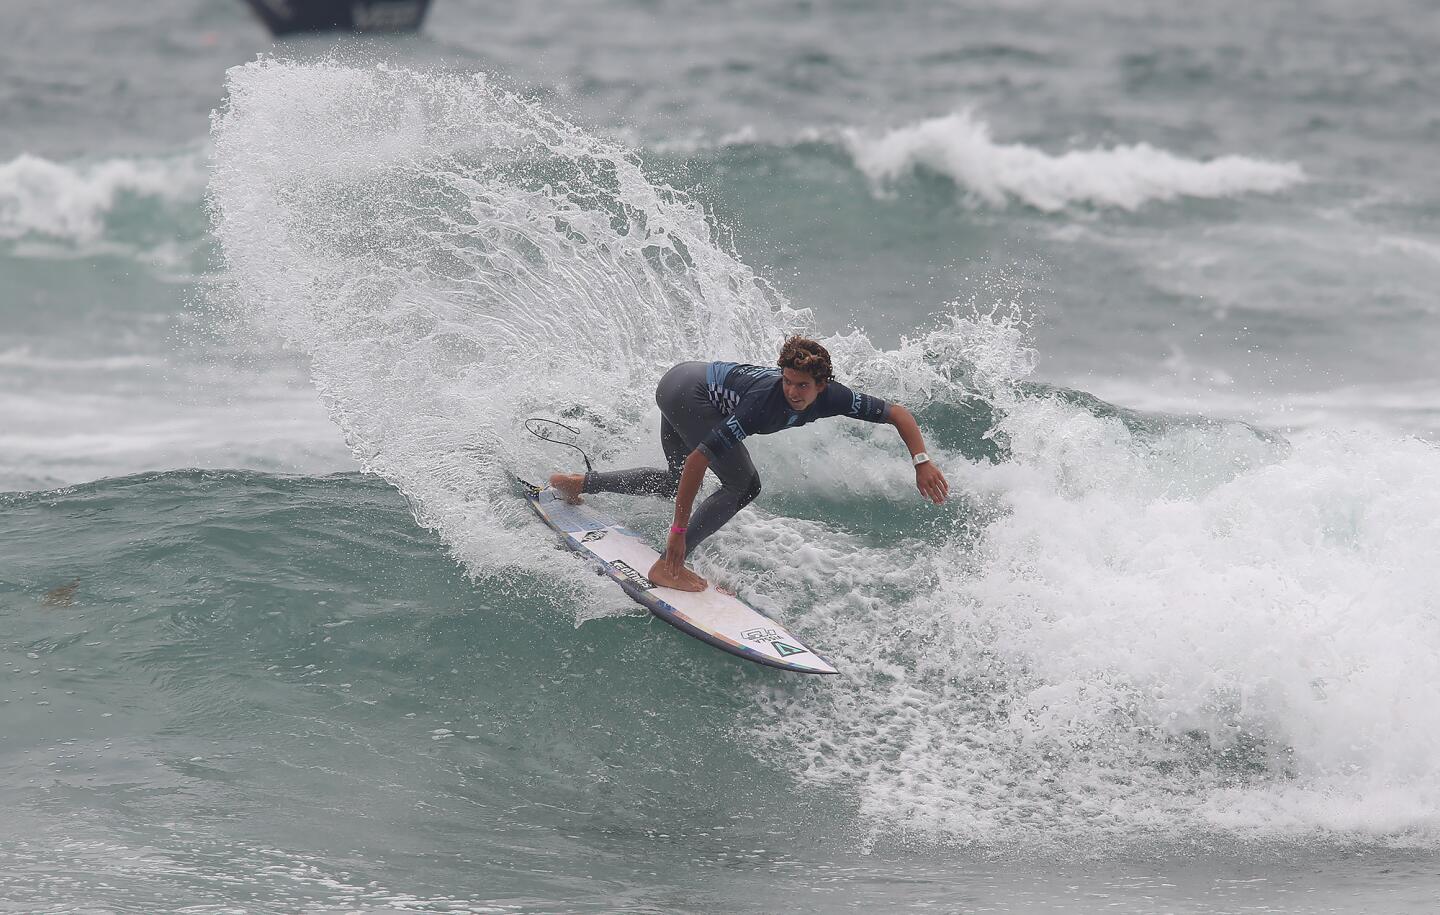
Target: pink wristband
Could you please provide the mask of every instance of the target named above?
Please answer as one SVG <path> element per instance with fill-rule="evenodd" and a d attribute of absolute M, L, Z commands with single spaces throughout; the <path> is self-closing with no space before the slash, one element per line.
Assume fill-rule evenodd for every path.
<path fill-rule="evenodd" d="M 670 533 L 676 533 L 683 534 L 687 532 L 687 527 L 679 526 L 672 525 L 670 529 Z"/>

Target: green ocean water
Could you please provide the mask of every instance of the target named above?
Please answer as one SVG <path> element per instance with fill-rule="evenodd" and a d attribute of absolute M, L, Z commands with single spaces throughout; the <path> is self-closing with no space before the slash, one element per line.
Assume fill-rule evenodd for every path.
<path fill-rule="evenodd" d="M 1431 912 L 1440 889 L 1437 588 L 1436 311 L 1436 11 L 1422 4 L 1043 5 L 582 3 L 524 7 L 440 0 L 421 35 L 359 42 L 315 37 L 274 47 L 241 5 L 168 0 L 137 10 L 24 3 L 0 73 L 0 787 L 0 910 L 18 912 Z M 912 407 L 956 498 L 925 506 L 894 432 L 836 421 L 751 442 L 765 489 L 696 562 L 836 660 L 839 678 L 790 677 L 730 658 L 650 618 L 554 543 L 517 496 L 511 478 L 570 468 L 574 457 L 523 432 L 529 415 L 565 420 L 601 467 L 657 461 L 656 377 L 692 357 L 765 361 L 793 330 L 824 339 L 845 383 Z M 659 499 L 596 498 L 659 542 L 671 507 Z"/>
<path fill-rule="evenodd" d="M 1123 827 L 1113 839 L 1127 850 L 1089 848 L 1083 837 L 1095 824 L 1043 803 L 1016 816 L 1018 835 L 997 843 L 872 833 L 856 794 L 864 776 L 816 787 L 796 779 L 786 764 L 787 731 L 815 726 L 774 712 L 776 704 L 824 704 L 829 681 L 787 678 L 727 658 L 626 607 L 619 593 L 558 594 L 541 570 L 467 578 L 437 538 L 415 527 L 408 505 L 384 482 L 360 474 L 287 478 L 250 472 L 173 471 L 120 478 L 53 492 L 4 496 L 5 542 L 29 545 L 10 556 L 4 602 L 7 911 L 817 911 L 924 908 L 958 911 L 1425 911 L 1435 882 L 1433 857 L 1423 844 L 1319 835 L 1257 842 L 1209 829 Z M 1254 749 L 1207 761 L 1222 782 L 1268 785 L 1275 777 Z M 855 671 L 850 688 L 884 697 L 902 671 Z M 990 704 L 984 685 L 961 675 L 947 689 L 948 703 Z M 1081 833 L 1058 848 L 1026 827 L 1032 816 Z M 813 609 L 796 621 L 807 638 L 835 638 Z M 576 628 L 569 619 L 578 601 L 608 614 Z M 924 666 L 924 651 L 902 659 L 886 652 L 902 668 Z M 41 589 L 59 580 L 74 589 L 46 597 Z M 1208 765 L 1192 748 L 1191 768 Z"/>

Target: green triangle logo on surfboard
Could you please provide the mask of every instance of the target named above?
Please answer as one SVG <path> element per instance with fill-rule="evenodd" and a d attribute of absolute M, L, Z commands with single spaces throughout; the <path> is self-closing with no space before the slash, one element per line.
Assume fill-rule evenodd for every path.
<path fill-rule="evenodd" d="M 780 641 L 772 641 L 772 645 L 781 657 L 787 657 L 795 654 L 806 653 L 806 649 L 796 647 Z"/>

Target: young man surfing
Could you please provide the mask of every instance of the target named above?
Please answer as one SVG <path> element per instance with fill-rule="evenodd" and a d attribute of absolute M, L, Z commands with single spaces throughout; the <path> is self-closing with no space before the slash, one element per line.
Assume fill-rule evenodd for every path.
<path fill-rule="evenodd" d="M 677 499 L 666 550 L 647 575 L 656 585 L 689 591 L 704 591 L 707 581 L 685 566 L 686 553 L 722 526 L 761 491 L 760 480 L 743 441 L 751 435 L 775 433 L 823 418 L 842 416 L 895 426 L 912 457 L 918 491 L 937 505 L 948 496 L 948 482 L 926 453 L 924 439 L 912 414 L 902 406 L 852 390 L 834 380 L 829 353 L 819 342 L 798 336 L 785 341 L 775 368 L 725 362 L 685 362 L 671 368 L 657 384 L 656 399 L 662 414 L 661 441 L 668 467 L 551 475 L 549 485 L 571 502 L 579 501 L 581 493 L 607 492 L 660 495 Z M 707 468 L 716 474 L 722 485 L 692 513 L 692 507 Z"/>

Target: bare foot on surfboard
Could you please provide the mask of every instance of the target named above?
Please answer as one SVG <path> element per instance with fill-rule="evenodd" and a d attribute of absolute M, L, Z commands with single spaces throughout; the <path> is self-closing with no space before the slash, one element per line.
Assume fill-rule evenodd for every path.
<path fill-rule="evenodd" d="M 583 500 L 580 496 L 584 481 L 583 475 L 557 473 L 551 475 L 549 479 L 549 485 L 561 495 L 568 504 L 580 504 Z"/>
<path fill-rule="evenodd" d="M 662 557 L 651 568 L 647 576 L 651 582 L 658 586 L 691 592 L 702 592 L 709 586 L 705 579 L 682 565 L 677 569 Z"/>

